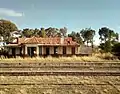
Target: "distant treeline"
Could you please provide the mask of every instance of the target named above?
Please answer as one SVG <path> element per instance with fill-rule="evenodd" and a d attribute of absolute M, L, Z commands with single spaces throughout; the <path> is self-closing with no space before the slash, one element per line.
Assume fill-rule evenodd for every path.
<path fill-rule="evenodd" d="M 95 29 L 89 28 L 82 29 L 79 31 L 72 31 L 72 32 L 68 34 L 67 29 L 66 27 L 60 28 L 59 29 L 57 28 L 52 27 L 46 28 L 39 28 L 41 29 L 36 28 L 34 29 L 26 28 L 22 30 L 18 30 L 17 26 L 12 22 L 7 20 L 1 19 L 0 20 L 0 39 L 1 37 L 0 41 L 8 43 L 13 40 L 13 37 L 11 35 L 12 32 L 17 31 L 20 35 L 20 37 L 30 37 L 34 36 L 39 37 L 72 37 L 73 40 L 82 45 L 84 45 L 86 43 L 88 47 L 88 44 L 91 44 L 91 47 L 94 48 L 94 43 L 93 45 L 94 39 L 94 37 L 97 32 L 99 35 L 100 43 L 99 48 L 104 52 L 109 52 L 117 54 L 120 54 L 120 49 L 119 51 L 120 45 L 119 41 L 118 43 L 119 36 L 120 35 L 116 32 L 107 27 L 103 27 L 98 30 L 100 31 L 93 30 Z"/>

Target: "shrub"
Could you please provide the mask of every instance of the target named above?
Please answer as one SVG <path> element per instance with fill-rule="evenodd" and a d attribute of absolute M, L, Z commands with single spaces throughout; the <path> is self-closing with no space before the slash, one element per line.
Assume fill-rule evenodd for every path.
<path fill-rule="evenodd" d="M 119 56 L 120 56 L 120 43 L 118 43 L 114 45 L 112 51 L 114 55 Z"/>

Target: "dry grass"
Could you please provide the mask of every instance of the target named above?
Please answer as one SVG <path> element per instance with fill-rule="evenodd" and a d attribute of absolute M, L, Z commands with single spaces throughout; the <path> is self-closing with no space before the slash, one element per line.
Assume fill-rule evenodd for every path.
<path fill-rule="evenodd" d="M 96 53 L 98 54 L 93 54 L 93 56 L 104 59 L 111 59 L 115 57 L 113 54 L 109 53 Z"/>
<path fill-rule="evenodd" d="M 120 76 L 0 76 L 0 83 L 4 84 L 5 83 L 12 84 L 16 83 L 18 84 L 29 83 L 44 84 L 108 84 L 108 82 L 111 83 L 120 83 Z"/>
<path fill-rule="evenodd" d="M 1 76 L 0 79 L 0 84 L 6 84 L 4 83 L 11 84 L 35 83 L 37 84 L 33 85 L 12 85 L 8 86 L 4 85 L 5 86 L 0 86 L 2 89 L 0 91 L 1 94 L 119 94 L 120 89 L 119 86 L 113 85 L 116 83 L 120 83 L 120 77 L 118 76 L 115 77 L 111 76 L 99 76 L 101 77 L 95 76 Z M 48 85 L 50 84 L 83 84 L 81 85 L 76 86 L 72 85 L 64 86 L 56 85 Z M 95 85 L 86 85 L 88 84 L 108 84 L 106 85 L 99 86 Z M 38 84 L 43 84 L 41 85 L 36 85 Z"/>
<path fill-rule="evenodd" d="M 32 63 L 36 62 L 43 63 L 52 63 L 50 62 L 55 63 L 53 62 L 57 63 L 61 63 L 64 62 L 62 63 L 69 62 L 85 62 L 100 61 L 118 61 L 119 63 L 119 60 L 114 58 L 113 60 L 113 55 L 109 53 L 106 54 L 94 54 L 91 56 L 82 56 L 76 57 L 78 56 L 66 57 L 57 57 L 59 58 L 52 57 L 50 56 L 45 58 L 41 57 L 27 58 L 29 57 L 25 58 L 18 57 L 16 58 L 2 58 L 0 59 L 0 63 L 4 63 L 2 62 L 7 63 L 18 63 L 22 62 L 25 63 L 23 62 L 28 63 Z"/>

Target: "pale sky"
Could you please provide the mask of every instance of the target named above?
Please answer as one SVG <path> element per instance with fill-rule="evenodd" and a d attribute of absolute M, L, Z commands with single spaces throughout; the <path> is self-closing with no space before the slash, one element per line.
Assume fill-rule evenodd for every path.
<path fill-rule="evenodd" d="M 98 33 L 99 28 L 104 27 L 108 27 L 116 32 L 120 33 L 120 0 L 0 0 L 0 18 L 10 20 L 14 22 L 18 27 L 20 29 L 27 28 L 39 28 L 43 27 L 47 28 L 50 27 L 54 27 L 58 28 L 67 27 L 68 29 L 68 33 L 69 33 L 73 31 L 79 32 L 82 29 L 91 27 L 91 28 L 96 30 L 95 43 L 96 44 L 100 43 L 99 42 L 99 38 Z"/>

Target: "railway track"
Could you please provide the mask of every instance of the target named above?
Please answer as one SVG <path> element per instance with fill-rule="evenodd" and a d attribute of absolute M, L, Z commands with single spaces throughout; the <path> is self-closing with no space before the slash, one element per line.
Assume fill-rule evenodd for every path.
<path fill-rule="evenodd" d="M 120 63 L 111 62 L 107 63 L 93 62 L 94 63 L 86 62 L 84 63 L 0 63 L 0 76 L 36 76 L 51 75 L 55 76 L 59 75 L 64 76 L 68 75 L 75 76 L 83 76 L 81 75 L 86 76 L 120 76 Z"/>
<path fill-rule="evenodd" d="M 102 63 L 104 62 L 83 62 L 85 63 L 82 62 L 80 63 L 0 63 L 0 67 L 4 68 L 5 66 L 5 68 L 16 67 L 14 68 L 21 67 L 45 67 L 50 66 L 48 67 L 52 66 L 56 67 L 54 66 L 60 66 L 58 67 L 62 66 L 60 67 L 65 66 L 119 66 L 120 68 L 120 63 L 112 62 L 107 63 L 109 62 L 105 63 L 107 62 Z"/>
<path fill-rule="evenodd" d="M 35 93 L 36 92 L 46 92 L 46 90 L 52 90 L 52 92 L 56 92 L 65 91 L 61 93 L 65 94 L 69 92 L 67 91 L 74 93 L 77 91 L 89 92 L 90 94 L 93 94 L 93 92 L 92 91 L 97 91 L 97 90 L 101 92 L 100 94 L 103 94 L 104 90 L 102 89 L 104 88 L 109 90 L 109 88 L 112 89 L 111 91 L 108 91 L 108 94 L 113 90 L 117 92 L 116 94 L 119 94 L 120 90 L 120 85 L 119 80 L 115 81 L 117 80 L 115 79 L 119 79 L 120 73 L 120 63 L 111 62 L 107 63 L 95 62 L 89 63 L 91 62 L 87 62 L 83 63 L 0 63 L 0 77 L 2 78 L 0 84 L 0 89 L 3 93 L 10 94 L 11 92 L 15 94 L 17 94 L 19 91 L 21 94 L 22 90 L 24 92 L 28 91 L 31 92 L 31 91 Z M 74 76 L 81 77 L 80 80 L 84 80 L 79 82 L 79 81 L 73 78 Z M 72 78 L 68 79 L 69 81 L 64 80 L 65 76 L 67 79 L 67 76 L 69 76 Z M 44 78 L 44 76 L 49 78 L 49 76 L 51 80 L 46 80 Z M 90 79 L 86 78 L 86 80 L 85 81 L 84 77 L 88 77 L 86 76 L 90 77 Z M 60 80 L 59 76 L 63 76 L 62 80 L 61 78 Z M 28 80 L 26 79 L 30 79 L 30 76 L 32 80 Z M 111 78 L 113 77 L 114 79 L 112 80 Z M 92 89 L 91 93 L 89 91 Z M 21 76 L 20 78 L 17 76 Z M 45 80 L 42 80 L 40 79 L 44 79 Z M 34 77 L 34 78 L 31 77 L 35 76 Z M 101 77 L 106 77 L 104 78 Z M 55 75 L 55 79 L 54 77 Z"/>
<path fill-rule="evenodd" d="M 46 84 L 42 83 L 44 84 L 40 83 L 27 83 L 19 84 L 16 83 L 12 84 L 0 84 L 0 86 L 8 86 L 19 85 L 17 86 L 21 85 L 20 86 L 33 85 L 49 85 L 58 86 L 56 85 L 63 86 L 68 86 L 72 85 L 76 86 L 83 85 L 110 85 L 112 84 L 105 83 L 99 84 L 101 83 L 91 84 L 87 84 L 89 83 L 83 84 L 82 83 L 76 84 Z M 113 85 L 116 85 L 120 86 L 119 82 L 118 84 L 117 83 Z"/>
<path fill-rule="evenodd" d="M 69 76 L 67 75 L 72 76 L 120 76 L 120 72 L 0 72 L 0 76 L 45 76 L 43 75 L 50 76 Z"/>
<path fill-rule="evenodd" d="M 24 86 L 25 89 L 25 87 L 29 88 L 37 90 L 36 89 L 36 88 L 40 90 L 42 89 L 46 89 L 44 90 L 49 89 L 65 89 L 66 87 L 66 90 L 70 88 L 70 90 L 72 86 L 73 87 L 80 90 L 81 89 L 82 91 L 83 87 L 85 88 L 92 87 L 96 87 L 94 88 L 99 87 L 99 88 L 104 87 L 104 88 L 107 87 L 112 87 L 113 88 L 118 92 L 120 92 L 120 88 L 119 90 L 120 84 L 116 84 L 106 83 L 99 84 L 101 83 L 83 84 L 82 83 L 76 84 L 63 84 L 65 83 L 61 84 L 46 84 L 32 83 L 17 84 L 13 83 L 15 84 L 0 84 L 0 88 L 1 90 L 8 89 L 8 90 L 11 89 L 18 88 L 19 90 L 19 86 L 22 87 L 20 86 Z M 120 93 L 116 93 L 118 94 Z"/>

